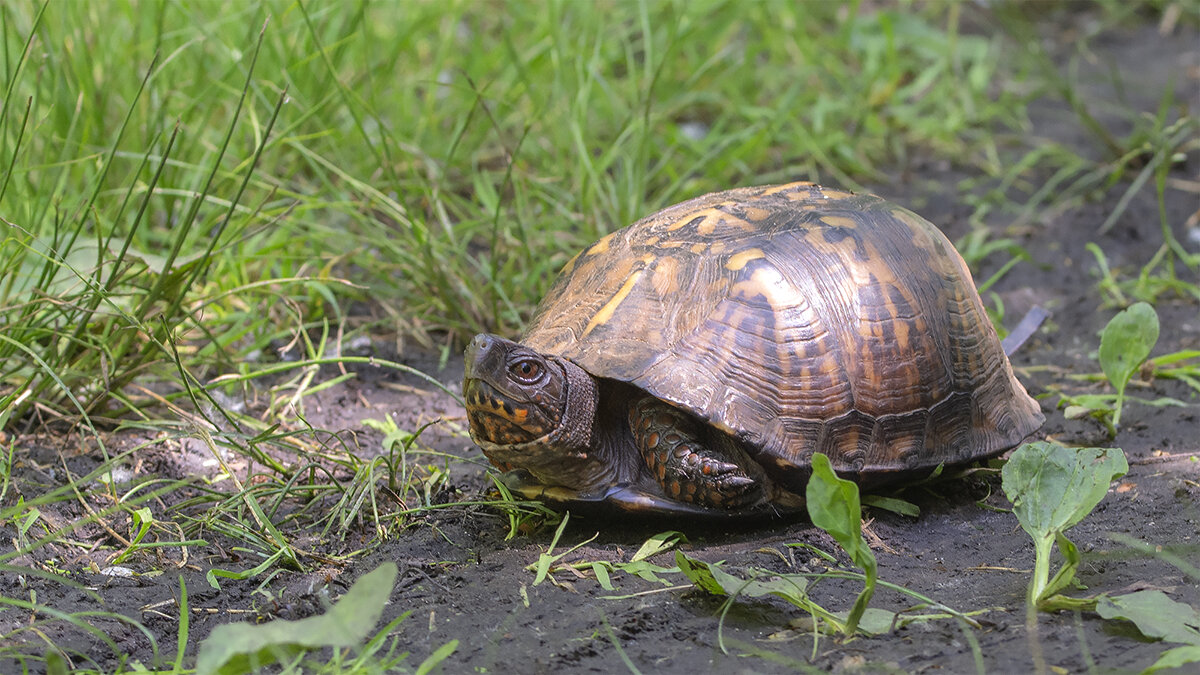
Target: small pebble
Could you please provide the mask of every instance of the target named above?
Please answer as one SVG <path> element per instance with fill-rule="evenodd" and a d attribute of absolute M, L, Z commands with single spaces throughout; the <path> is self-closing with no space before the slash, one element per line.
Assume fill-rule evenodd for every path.
<path fill-rule="evenodd" d="M 131 568 L 120 566 L 110 566 L 99 570 L 101 575 L 125 578 L 132 578 L 137 575 Z"/>
<path fill-rule="evenodd" d="M 703 140 L 708 134 L 710 130 L 710 126 L 702 122 L 691 121 L 682 123 L 678 126 L 682 135 L 690 140 L 697 141 Z"/>
<path fill-rule="evenodd" d="M 1200 251 L 1200 226 L 1188 228 L 1186 236 L 1187 241 L 1190 243 L 1192 247 L 1199 251 Z"/>

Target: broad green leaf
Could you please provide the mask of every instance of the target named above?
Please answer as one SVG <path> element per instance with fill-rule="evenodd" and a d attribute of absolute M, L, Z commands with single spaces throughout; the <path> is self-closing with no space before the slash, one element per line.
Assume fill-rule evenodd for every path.
<path fill-rule="evenodd" d="M 1152 306 L 1144 302 L 1139 302 L 1120 312 L 1108 323 L 1102 333 L 1099 351 L 1099 360 L 1104 373 L 1116 390 L 1117 400 L 1113 424 L 1119 426 L 1121 409 L 1123 405 L 1125 388 L 1130 378 L 1148 357 L 1159 337 L 1159 320 Z"/>
<path fill-rule="evenodd" d="M 1025 531 L 1036 539 L 1064 532 L 1084 518 L 1104 497 L 1112 481 L 1124 475 L 1129 466 L 1120 448 L 1070 448 L 1050 442 L 1040 441 L 1022 445 L 1013 454 L 1002 470 L 1002 487 L 1014 507 L 1014 512 Z"/>
<path fill-rule="evenodd" d="M 354 647 L 364 642 L 377 623 L 392 592 L 398 571 L 395 563 L 387 562 L 360 578 L 325 614 L 298 620 L 275 620 L 264 624 L 234 623 L 217 626 L 201 645 L 197 659 L 196 669 L 197 675 L 211 675 L 248 672 L 251 667 L 272 664 L 278 655 L 293 653 L 302 650 L 326 647 Z"/>
<path fill-rule="evenodd" d="M 814 601 L 808 594 L 809 578 L 802 574 L 777 574 L 751 568 L 747 570 L 751 578 L 744 578 L 726 569 L 720 564 L 710 564 L 690 558 L 677 550 L 676 558 L 680 568 L 693 584 L 711 594 L 732 598 L 742 596 L 752 598 L 775 596 L 788 602 L 817 619 L 824 632 L 860 633 L 866 635 L 877 635 L 889 632 L 894 627 L 929 618 L 909 615 L 897 617 L 896 613 L 882 609 L 861 607 L 859 602 L 851 610 L 843 612 L 831 612 Z"/>
<path fill-rule="evenodd" d="M 811 603 L 806 593 L 808 582 L 803 576 L 791 574 L 772 575 L 759 578 L 743 579 L 725 571 L 719 566 L 710 566 L 709 571 L 727 595 L 737 595 L 756 598 L 771 595 L 779 597 L 803 609 L 809 609 Z"/>
<path fill-rule="evenodd" d="M 1163 669 L 1176 669 L 1192 663 L 1200 663 L 1200 645 L 1187 645 L 1165 651 L 1160 655 L 1157 661 L 1144 671 L 1141 675 L 1149 675 Z"/>
<path fill-rule="evenodd" d="M 1111 319 L 1102 332 L 1099 353 L 1100 364 L 1106 376 L 1120 395 L 1132 375 L 1148 357 L 1159 336 L 1159 321 L 1156 313 L 1152 306 L 1144 302 L 1139 302 L 1120 312 Z"/>
<path fill-rule="evenodd" d="M 804 576 L 796 574 L 766 575 L 760 578 L 744 579 L 726 571 L 718 564 L 710 564 L 688 557 L 680 551 L 676 551 L 676 561 L 680 569 L 693 584 L 710 594 L 726 597 L 759 597 L 774 595 L 827 622 L 837 630 L 847 632 L 845 623 L 841 618 L 812 601 L 807 594 L 808 581 Z"/>
<path fill-rule="evenodd" d="M 1144 590 L 1127 594 L 1109 597 L 1103 596 L 1097 599 L 1096 612 L 1106 619 L 1122 619 L 1134 623 L 1140 632 L 1147 637 L 1168 641 L 1200 646 L 1200 612 L 1189 605 L 1175 601 L 1159 590 Z"/>
<path fill-rule="evenodd" d="M 713 595 L 759 597 L 766 595 L 776 595 L 795 604 L 797 598 L 804 598 L 808 580 L 799 575 L 772 575 L 764 579 L 744 579 L 725 571 L 719 564 L 709 564 L 689 557 L 677 550 L 676 559 L 681 571 L 692 583 Z"/>
<path fill-rule="evenodd" d="M 806 489 L 806 506 L 812 522 L 832 536 L 859 567 L 866 567 L 864 561 L 869 557 L 873 565 L 873 556 L 861 535 L 861 508 L 857 486 L 852 482 L 838 478 L 833 471 L 828 456 L 818 453 L 812 457 L 813 472 Z"/>
<path fill-rule="evenodd" d="M 609 571 L 607 564 L 601 561 L 596 561 L 591 564 L 591 568 L 596 576 L 598 582 L 601 587 L 607 591 L 611 591 L 615 590 L 610 578 Z"/>
<path fill-rule="evenodd" d="M 890 611 L 878 608 L 868 607 L 863 613 L 858 622 L 857 631 L 871 636 L 889 633 L 895 624 L 896 614 Z M 838 613 L 843 619 L 847 613 Z"/>

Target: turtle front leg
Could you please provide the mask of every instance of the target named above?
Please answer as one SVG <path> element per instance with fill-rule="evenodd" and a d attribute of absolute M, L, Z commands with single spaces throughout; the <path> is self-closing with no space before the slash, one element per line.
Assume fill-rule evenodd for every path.
<path fill-rule="evenodd" d="M 629 421 L 635 443 L 651 471 L 657 479 L 667 496 L 680 501 L 720 509 L 737 509 L 753 506 L 766 500 L 766 491 L 762 481 L 750 475 L 742 464 L 749 464 L 749 460 L 730 438 L 716 434 L 705 434 L 701 425 L 689 415 L 658 399 L 647 396 L 630 406 Z M 706 435 L 715 440 L 705 443 Z"/>

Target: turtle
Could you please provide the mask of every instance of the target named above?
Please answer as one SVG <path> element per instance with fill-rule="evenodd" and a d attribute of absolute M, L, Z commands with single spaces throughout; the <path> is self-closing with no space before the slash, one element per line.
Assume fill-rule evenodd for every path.
<path fill-rule="evenodd" d="M 995 456 L 1017 445 L 1045 422 L 1039 406 L 1018 381 L 962 258 L 936 225 L 877 196 L 795 182 L 715 192 L 672 206 L 601 238 L 566 263 L 517 342 L 492 334 L 477 334 L 465 350 L 463 393 L 471 437 L 519 495 L 570 508 L 590 506 L 626 513 L 733 516 L 801 510 L 815 452 L 827 455 L 835 472 L 868 488 Z"/>

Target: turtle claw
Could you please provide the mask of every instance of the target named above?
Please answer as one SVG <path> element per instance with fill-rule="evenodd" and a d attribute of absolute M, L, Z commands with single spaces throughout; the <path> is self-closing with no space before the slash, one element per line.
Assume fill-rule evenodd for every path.
<path fill-rule="evenodd" d="M 705 502 L 726 509 L 736 509 L 754 505 L 762 499 L 764 492 L 760 482 L 742 473 L 723 476 L 709 484 Z"/>
<path fill-rule="evenodd" d="M 705 457 L 696 450 L 692 450 L 688 455 L 689 459 L 694 458 L 696 464 L 698 463 L 699 473 L 705 476 L 719 477 L 727 475 L 736 475 L 742 473 L 741 468 L 735 464 L 729 463 L 714 459 L 710 457 Z"/>
<path fill-rule="evenodd" d="M 754 485 L 758 482 L 746 475 L 734 475 L 723 478 L 725 479 L 721 481 L 723 487 L 730 489 L 744 489 Z"/>

